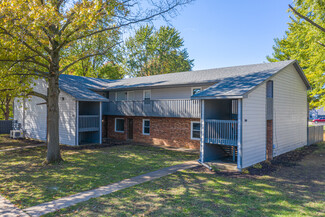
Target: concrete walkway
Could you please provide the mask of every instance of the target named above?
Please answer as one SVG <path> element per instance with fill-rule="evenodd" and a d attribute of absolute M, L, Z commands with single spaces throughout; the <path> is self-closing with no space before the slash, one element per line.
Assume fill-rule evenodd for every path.
<path fill-rule="evenodd" d="M 0 216 L 3 217 L 26 217 L 30 216 L 28 215 L 18 208 L 16 207 L 9 201 L 5 198 L 1 196 L 0 197 Z"/>
<path fill-rule="evenodd" d="M 53 201 L 44 203 L 36 206 L 24 209 L 25 212 L 32 216 L 39 216 L 56 211 L 63 208 L 69 207 L 78 203 L 86 201 L 92 198 L 94 198 L 109 194 L 126 188 L 146 182 L 174 173 L 181 170 L 189 169 L 195 167 L 199 165 L 199 163 L 195 161 L 190 161 L 185 163 L 162 169 L 142 175 L 138 176 L 105 186 L 92 190 L 75 194 L 70 196 L 61 198 Z"/>
<path fill-rule="evenodd" d="M 47 146 L 44 144 L 39 144 L 35 145 L 32 145 L 20 147 L 14 148 L 4 149 L 0 150 L 0 152 L 5 152 L 18 150 L 25 149 L 33 148 L 43 146 Z"/>

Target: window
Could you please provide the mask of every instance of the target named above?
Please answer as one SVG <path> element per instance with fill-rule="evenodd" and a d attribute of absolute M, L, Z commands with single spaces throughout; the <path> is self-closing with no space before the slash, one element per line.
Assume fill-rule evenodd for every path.
<path fill-rule="evenodd" d="M 194 95 L 200 92 L 202 89 L 201 87 L 194 87 L 190 90 L 192 90 L 192 95 Z"/>
<path fill-rule="evenodd" d="M 195 140 L 199 140 L 200 138 L 200 122 L 191 122 L 191 139 Z"/>
<path fill-rule="evenodd" d="M 116 101 L 123 101 L 127 100 L 127 92 L 125 91 L 119 91 L 121 92 L 116 92 Z"/>
<path fill-rule="evenodd" d="M 124 119 L 122 118 L 116 118 L 115 121 L 115 132 L 124 132 Z"/>
<path fill-rule="evenodd" d="M 143 99 L 146 100 L 150 100 L 151 98 L 151 90 L 144 90 L 143 93 Z"/>
<path fill-rule="evenodd" d="M 151 90 L 144 90 L 143 93 L 143 97 L 145 105 L 146 104 L 150 104 L 151 94 Z"/>
<path fill-rule="evenodd" d="M 143 134 L 146 135 L 150 135 L 150 120 L 148 119 L 144 119 L 143 122 Z"/>
<path fill-rule="evenodd" d="M 135 98 L 134 94 L 135 96 L 134 91 L 128 91 L 127 94 L 127 100 L 129 101 L 133 101 Z"/>

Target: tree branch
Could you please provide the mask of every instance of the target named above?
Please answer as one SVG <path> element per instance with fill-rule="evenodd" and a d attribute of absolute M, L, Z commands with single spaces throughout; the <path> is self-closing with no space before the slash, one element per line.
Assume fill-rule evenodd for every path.
<path fill-rule="evenodd" d="M 2 31 L 3 29 L 3 34 L 7 35 L 18 40 L 19 41 L 30 50 L 37 54 L 41 57 L 45 59 L 46 61 L 50 63 L 50 60 L 40 52 L 31 47 L 30 45 L 21 39 L 20 38 L 16 38 L 5 29 L 1 27 L 0 28 Z"/>
<path fill-rule="evenodd" d="M 13 65 L 11 67 L 16 64 L 22 62 L 30 63 L 34 63 L 35 64 L 43 67 L 49 70 L 49 67 L 46 65 L 37 61 L 36 61 L 35 57 L 39 57 L 36 55 L 35 56 L 31 56 L 27 57 L 24 59 L 17 60 L 5 59 L 0 59 L 0 62 L 13 62 Z"/>
<path fill-rule="evenodd" d="M 48 97 L 46 95 L 33 91 L 31 91 L 27 93 L 26 96 L 29 96 L 30 95 L 38 97 L 43 99 L 47 102 L 48 101 Z"/>
<path fill-rule="evenodd" d="M 322 46 L 325 47 L 325 44 L 322 43 L 318 41 L 317 43 Z"/>
<path fill-rule="evenodd" d="M 301 14 L 296 10 L 289 4 L 289 7 L 296 15 L 305 20 L 314 26 L 319 29 L 323 32 L 325 32 L 325 28 L 324 28 L 316 23 L 314 22 L 306 16 L 305 16 Z"/>
<path fill-rule="evenodd" d="M 115 43 L 115 44 L 107 48 L 105 51 L 92 54 L 87 55 L 76 60 L 64 67 L 60 72 L 60 74 L 61 74 L 67 70 L 69 68 L 78 62 L 85 59 L 96 56 L 104 55 L 112 48 L 117 45 L 121 43 L 120 41 L 119 43 Z"/>
<path fill-rule="evenodd" d="M 110 27 L 95 31 L 86 35 L 83 35 L 71 40 L 62 43 L 62 47 L 63 46 L 70 43 L 74 41 L 80 40 L 84 38 L 86 38 L 99 33 L 111 30 L 119 29 L 120 28 L 138 23 L 143 22 L 147 20 L 151 20 L 158 16 L 161 16 L 166 13 L 171 11 L 177 7 L 186 3 L 175 3 L 175 4 L 165 9 L 163 9 L 158 12 L 147 16 L 139 19 L 133 19 L 135 20 L 130 19 L 126 20 L 129 22 L 123 23 L 122 23 L 113 27 Z M 78 30 L 74 31 L 73 32 L 71 35 L 76 32 Z M 189 2 L 192 0 L 188 0 Z"/>
<path fill-rule="evenodd" d="M 17 27 L 18 27 L 24 31 L 26 35 L 27 35 L 41 47 L 48 53 L 50 53 L 50 49 L 43 44 L 39 41 L 38 41 L 34 35 L 22 26 L 21 25 L 17 25 Z"/>

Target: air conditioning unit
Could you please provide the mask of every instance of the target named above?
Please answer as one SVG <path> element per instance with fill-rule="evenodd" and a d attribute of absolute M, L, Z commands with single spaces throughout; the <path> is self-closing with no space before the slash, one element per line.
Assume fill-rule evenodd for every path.
<path fill-rule="evenodd" d="M 21 138 L 25 137 L 24 136 L 24 134 L 22 130 L 11 130 L 10 133 L 10 137 L 14 139 Z"/>

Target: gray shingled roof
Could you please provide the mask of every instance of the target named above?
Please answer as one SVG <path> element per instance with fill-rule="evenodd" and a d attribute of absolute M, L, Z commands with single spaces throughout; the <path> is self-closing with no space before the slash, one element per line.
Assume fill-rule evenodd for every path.
<path fill-rule="evenodd" d="M 105 98 L 90 90 L 104 91 L 117 90 L 144 89 L 161 88 L 162 87 L 211 84 L 212 86 L 191 97 L 194 98 L 210 98 L 241 97 L 248 92 L 290 64 L 294 64 L 308 88 L 310 88 L 309 83 L 295 60 L 289 60 L 291 61 L 286 61 L 271 63 L 238 66 L 205 70 L 192 71 L 142 77 L 114 80 L 110 80 L 64 75 L 60 76 L 60 81 L 64 84 L 59 86 L 66 92 L 78 99 L 86 100 L 87 99 L 101 101 Z"/>
<path fill-rule="evenodd" d="M 76 99 L 80 101 L 108 101 L 108 99 L 100 95 L 93 91 L 91 90 L 93 89 L 97 89 L 101 88 L 105 86 L 109 80 L 99 79 L 86 77 L 67 75 L 60 75 L 59 85 L 61 90 L 67 93 L 72 96 Z"/>
<path fill-rule="evenodd" d="M 302 79 L 303 79 L 308 89 L 310 89 L 310 86 L 304 74 L 298 65 L 296 61 L 290 60 L 291 61 L 286 61 L 271 63 L 248 65 L 242 66 L 217 69 L 222 71 L 225 76 L 217 83 L 193 96 L 191 97 L 194 99 L 202 99 L 225 98 L 241 98 L 248 93 L 268 79 L 273 76 L 284 68 L 292 64 L 295 66 Z"/>

